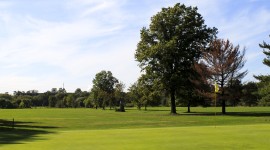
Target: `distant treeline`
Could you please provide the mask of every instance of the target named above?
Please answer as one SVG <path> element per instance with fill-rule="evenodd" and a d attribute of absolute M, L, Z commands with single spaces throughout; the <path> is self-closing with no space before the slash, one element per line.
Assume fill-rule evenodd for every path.
<path fill-rule="evenodd" d="M 22 91 L 15 91 L 13 95 L 7 94 L 0 94 L 0 108 L 22 108 L 45 107 L 68 108 L 80 108 L 84 107 L 89 108 L 101 108 L 105 109 L 106 107 L 115 108 L 120 106 L 120 100 L 127 107 L 138 107 L 140 110 L 143 106 L 146 110 L 148 106 L 169 106 L 170 102 L 169 95 L 168 97 L 164 91 L 164 93 L 160 92 L 152 98 L 145 99 L 141 96 L 139 90 L 135 91 L 134 85 L 126 92 L 121 92 L 121 97 L 118 96 L 116 90 L 112 93 L 106 98 L 98 97 L 94 98 L 95 96 L 94 92 L 83 91 L 79 88 L 73 93 L 68 93 L 65 89 L 61 88 L 52 88 L 51 90 L 44 93 L 40 93 L 36 90 L 31 90 L 26 92 Z M 226 101 L 226 106 L 266 106 L 260 98 L 258 91 L 257 83 L 251 82 L 242 85 L 240 81 L 235 81 L 233 85 L 227 88 L 225 95 Z M 204 96 L 193 93 L 192 95 L 191 106 L 214 106 L 214 97 Z M 185 93 L 179 93 L 176 100 L 176 105 L 184 107 L 188 105 L 187 97 Z M 217 96 L 217 106 L 221 105 L 220 97 L 222 97 Z"/>

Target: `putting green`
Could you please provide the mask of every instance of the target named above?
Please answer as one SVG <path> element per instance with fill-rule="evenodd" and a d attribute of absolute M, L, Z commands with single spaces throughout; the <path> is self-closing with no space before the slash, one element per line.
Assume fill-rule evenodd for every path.
<path fill-rule="evenodd" d="M 76 130 L 62 131 L 46 134 L 37 134 L 34 141 L 29 140 L 19 144 L 8 144 L 0 146 L 0 150 L 27 150 L 31 149 L 38 150 L 48 150 L 52 149 L 59 150 L 85 150 L 89 149 L 94 150 L 106 150 L 110 149 L 121 150 L 132 150 L 145 149 L 150 150 L 165 149 L 163 150 L 174 149 L 178 150 L 181 149 L 189 150 L 187 149 L 235 149 L 257 149 L 264 150 L 269 149 L 270 145 L 270 128 L 269 124 L 262 124 L 258 125 L 245 125 L 223 126 L 204 126 L 182 127 L 174 127 L 131 129 L 119 129 L 97 130 Z"/>

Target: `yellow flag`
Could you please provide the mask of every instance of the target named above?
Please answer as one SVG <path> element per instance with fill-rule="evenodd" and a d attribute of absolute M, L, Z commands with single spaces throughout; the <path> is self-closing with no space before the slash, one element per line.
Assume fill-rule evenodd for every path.
<path fill-rule="evenodd" d="M 219 89 L 218 85 L 215 81 L 215 86 L 214 84 L 215 88 L 215 93 L 218 93 Z"/>

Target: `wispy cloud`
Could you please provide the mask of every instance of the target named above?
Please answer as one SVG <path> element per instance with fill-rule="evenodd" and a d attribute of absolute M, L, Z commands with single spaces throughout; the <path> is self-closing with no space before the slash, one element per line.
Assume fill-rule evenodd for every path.
<path fill-rule="evenodd" d="M 127 83 L 130 82 L 130 78 L 136 79 L 139 72 L 133 58 L 134 50 L 136 47 L 137 36 L 130 38 L 124 36 L 131 36 L 122 32 L 124 24 L 121 22 L 115 22 L 114 20 L 119 18 L 120 14 L 110 15 L 112 21 L 109 20 L 105 22 L 98 17 L 92 17 L 93 13 L 102 13 L 102 11 L 108 12 L 108 8 L 115 10 L 120 9 L 116 6 L 117 1 L 112 2 L 102 1 L 95 1 L 91 2 L 85 1 L 88 7 L 77 12 L 78 17 L 72 20 L 55 22 L 18 14 L 7 13 L 2 15 L 0 19 L 9 29 L 4 38 L 0 42 L 1 51 L 0 60 L 0 68 L 7 71 L 0 78 L 2 79 L 1 83 L 7 84 L 8 87 L 0 89 L 3 93 L 5 89 L 17 89 L 21 90 L 30 89 L 38 87 L 42 91 L 51 89 L 55 80 L 62 80 L 57 82 L 60 87 L 62 82 L 66 82 L 70 86 L 66 88 L 71 91 L 82 86 L 85 91 L 89 85 L 97 72 L 103 69 L 110 70 L 119 78 L 123 77 L 123 81 Z M 38 74 L 33 73 L 38 67 L 44 67 L 44 70 L 39 70 Z M 4 81 L 15 82 L 17 87 L 12 86 Z M 53 70 L 43 65 L 53 68 L 58 68 L 58 70 Z M 127 72 L 132 73 L 128 76 L 124 76 Z M 83 86 L 79 80 L 79 76 L 83 82 Z M 41 75 L 47 73 L 48 77 Z M 19 24 L 21 26 L 15 26 Z M 40 66 L 34 65 L 39 64 Z"/>

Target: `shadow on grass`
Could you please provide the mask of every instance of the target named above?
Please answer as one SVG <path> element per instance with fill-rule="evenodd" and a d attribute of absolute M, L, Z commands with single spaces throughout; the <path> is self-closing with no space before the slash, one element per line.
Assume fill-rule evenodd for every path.
<path fill-rule="evenodd" d="M 270 116 L 270 112 L 227 112 L 226 115 L 233 116 L 247 116 L 262 117 L 266 117 Z"/>
<path fill-rule="evenodd" d="M 13 122 L 13 121 L 4 120 L 0 119 L 0 146 L 6 144 L 23 144 L 26 140 L 27 142 L 30 141 L 41 140 L 43 139 L 39 138 L 39 135 L 46 134 L 50 134 L 55 133 L 51 131 L 47 131 L 44 129 L 49 129 L 56 128 L 58 127 L 48 126 L 41 126 L 31 125 L 36 122 L 25 122 L 17 121 Z"/>
<path fill-rule="evenodd" d="M 227 112 L 225 115 L 227 116 L 236 116 L 251 117 L 267 117 L 269 116 L 270 118 L 270 112 Z M 204 116 L 208 116 L 223 115 L 221 112 L 195 112 L 187 113 L 187 112 L 183 114 L 179 114 L 182 115 L 191 115 Z"/>
<path fill-rule="evenodd" d="M 160 109 L 147 109 L 146 111 L 155 111 L 153 112 L 158 111 L 162 111 L 160 112 L 165 111 L 170 112 L 170 110 Z M 145 111 L 144 109 L 141 110 Z"/>

